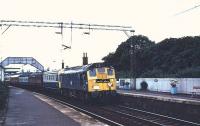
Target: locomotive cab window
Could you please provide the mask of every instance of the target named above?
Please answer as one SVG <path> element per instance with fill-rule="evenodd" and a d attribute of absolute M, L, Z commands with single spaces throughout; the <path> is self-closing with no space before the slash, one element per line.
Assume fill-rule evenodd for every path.
<path fill-rule="evenodd" d="M 105 73 L 105 68 L 99 68 L 97 69 L 99 73 Z"/>
<path fill-rule="evenodd" d="M 92 77 L 96 76 L 96 71 L 97 70 L 93 69 L 89 71 L 89 75 Z"/>
<path fill-rule="evenodd" d="M 108 76 L 109 75 L 113 75 L 113 70 L 111 69 L 107 69 Z"/>

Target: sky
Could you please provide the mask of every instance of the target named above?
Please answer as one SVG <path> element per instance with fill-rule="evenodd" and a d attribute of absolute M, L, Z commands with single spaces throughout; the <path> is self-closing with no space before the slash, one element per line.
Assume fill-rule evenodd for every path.
<path fill-rule="evenodd" d="M 175 16 L 179 12 L 186 10 L 200 4 L 200 0 L 150 0 L 152 1 L 144 0 L 0 0 L 0 20 L 10 20 L 33 21 L 67 22 L 82 23 L 89 23 L 102 24 L 117 25 L 132 26 L 135 31 L 134 35 L 144 35 L 153 41 L 159 42 L 166 38 L 175 37 L 192 36 L 196 36 L 200 34 L 200 24 L 199 26 L 200 18 L 200 7 L 182 14 Z M 89 63 L 97 62 L 101 62 L 103 57 L 116 50 L 119 44 L 127 40 L 128 38 L 123 32 L 111 31 L 91 31 L 90 35 L 82 34 L 88 30 L 73 30 L 73 39 L 71 43 L 70 38 L 70 30 L 65 28 L 63 38 L 63 40 L 60 35 L 54 33 L 61 29 L 49 28 L 38 28 L 16 27 L 11 27 L 2 35 L 0 34 L 0 57 L 4 59 L 9 56 L 26 56 L 33 57 L 39 61 L 45 68 L 49 67 L 52 69 L 57 68 L 61 68 L 61 62 L 63 58 L 66 66 L 73 66 L 82 65 L 82 58 L 83 52 L 88 52 Z M 62 51 L 61 44 L 63 43 L 73 47 L 69 50 Z M 7 27 L 0 27 L 0 32 L 1 34 Z"/>

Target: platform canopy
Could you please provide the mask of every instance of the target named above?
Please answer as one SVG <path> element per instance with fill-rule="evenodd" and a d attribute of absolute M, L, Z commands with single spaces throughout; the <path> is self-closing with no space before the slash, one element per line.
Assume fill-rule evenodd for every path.
<path fill-rule="evenodd" d="M 8 57 L 2 61 L 1 64 L 3 67 L 4 67 L 10 64 L 22 64 L 27 65 L 28 64 L 36 68 L 41 71 L 44 71 L 44 66 L 40 64 L 37 60 L 32 57 Z"/>

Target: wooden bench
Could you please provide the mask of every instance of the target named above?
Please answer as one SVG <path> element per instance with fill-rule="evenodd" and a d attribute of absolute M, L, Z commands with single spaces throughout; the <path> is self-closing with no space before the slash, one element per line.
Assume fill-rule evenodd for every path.
<path fill-rule="evenodd" d="M 193 91 L 191 92 L 192 96 L 192 97 L 198 95 L 200 95 L 200 86 L 193 86 Z"/>

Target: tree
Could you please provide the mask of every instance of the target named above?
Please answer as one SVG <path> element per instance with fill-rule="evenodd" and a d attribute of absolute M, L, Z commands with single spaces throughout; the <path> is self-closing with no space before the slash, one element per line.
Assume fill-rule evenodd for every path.
<path fill-rule="evenodd" d="M 116 70 L 121 71 L 130 71 L 130 49 L 131 49 L 130 45 L 132 42 L 133 46 L 137 45 L 141 48 L 135 50 L 135 53 L 138 53 L 145 49 L 150 47 L 154 45 L 155 45 L 155 43 L 147 38 L 146 36 L 138 35 L 137 36 L 133 36 L 129 38 L 129 39 L 124 42 L 121 43 L 116 50 L 115 53 L 110 53 L 102 59 L 107 64 L 114 66 Z"/>
<path fill-rule="evenodd" d="M 140 49 L 136 49 L 135 51 L 136 57 L 133 59 L 137 61 L 136 63 L 137 71 L 136 70 L 138 77 L 145 77 L 200 77 L 200 41 L 200 36 L 190 37 L 189 36 L 180 38 L 172 38 L 166 39 L 156 44 L 152 41 L 147 38 L 146 36 L 139 35 L 137 36 L 133 36 L 126 41 L 121 43 L 118 47 L 115 52 L 109 54 L 103 58 L 104 62 L 113 66 L 116 70 L 118 74 L 118 75 L 123 76 L 122 73 L 126 73 L 126 76 L 131 74 L 130 73 L 130 45 L 132 41 L 133 45 L 133 46 L 138 45 L 139 45 Z M 134 64 L 132 65 L 135 65 L 135 61 Z"/>

